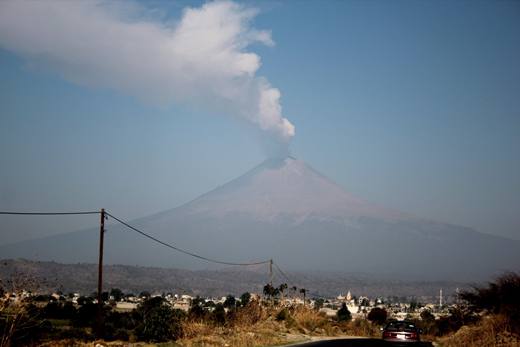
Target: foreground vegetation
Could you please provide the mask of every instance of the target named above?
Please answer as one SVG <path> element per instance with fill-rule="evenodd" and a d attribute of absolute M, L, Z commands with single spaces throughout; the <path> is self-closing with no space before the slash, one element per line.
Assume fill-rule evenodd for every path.
<path fill-rule="evenodd" d="M 103 329 L 101 337 L 103 341 L 119 341 L 156 343 L 170 341 L 174 341 L 183 346 L 219 346 L 223 345 L 236 346 L 264 346 L 304 340 L 309 336 L 362 335 L 377 335 L 377 327 L 364 320 L 352 321 L 348 312 L 333 319 L 307 306 L 281 307 L 270 301 L 260 301 L 238 302 L 231 306 L 219 304 L 210 307 L 202 300 L 194 300 L 188 312 L 171 308 L 162 297 L 154 297 L 146 300 L 131 312 L 121 312 L 105 307 Z M 67 345 L 83 342 L 96 341 L 97 305 L 87 302 L 76 309 L 71 303 L 52 302 L 40 307 L 35 302 L 4 306 L 0 327 L 4 333 L 0 346 L 37 345 L 55 346 L 60 344 Z"/>
<path fill-rule="evenodd" d="M 102 331 L 96 332 L 98 307 L 91 299 L 83 298 L 76 305 L 58 300 L 49 300 L 48 295 L 15 302 L 7 299 L 0 301 L 0 347 L 40 345 L 47 346 L 64 346 L 90 344 L 95 341 L 116 345 L 131 342 L 144 346 L 164 343 L 171 346 L 265 346 L 305 340 L 312 336 L 359 336 L 376 337 L 380 335 L 379 327 L 387 322 L 388 315 L 385 309 L 380 307 L 373 308 L 364 319 L 353 320 L 345 304 L 338 310 L 336 316 L 330 317 L 307 304 L 284 307 L 274 298 L 269 296 L 260 300 L 251 300 L 249 293 L 244 293 L 238 301 L 230 295 L 224 303 L 217 304 L 196 298 L 187 312 L 172 308 L 163 297 L 150 297 L 130 312 L 119 312 L 109 305 L 104 305 Z M 436 319 L 427 309 L 423 311 L 415 323 L 423 330 L 425 339 L 435 340 L 442 346 L 520 346 L 520 276 L 513 273 L 504 275 L 486 287 L 478 287 L 460 294 L 460 304 L 452 308 L 449 314 Z"/>
<path fill-rule="evenodd" d="M 444 346 L 448 347 L 469 346 L 520 346 L 520 275 L 515 273 L 507 273 L 497 279 L 496 281 L 488 283 L 486 287 L 474 287 L 473 290 L 462 292 L 459 297 L 462 300 L 464 309 L 463 314 L 469 318 L 469 322 L 462 326 L 454 333 L 440 339 L 440 343 Z"/>

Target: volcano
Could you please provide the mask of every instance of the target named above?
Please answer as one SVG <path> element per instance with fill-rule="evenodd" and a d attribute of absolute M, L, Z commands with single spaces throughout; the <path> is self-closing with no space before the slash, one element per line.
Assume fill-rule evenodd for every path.
<path fill-rule="evenodd" d="M 139 229 L 175 246 L 212 258 L 232 262 L 258 261 L 272 258 L 287 269 L 301 271 L 358 272 L 419 279 L 482 279 L 506 270 L 518 270 L 520 262 L 520 242 L 481 233 L 469 228 L 420 218 L 368 202 L 351 194 L 301 161 L 291 157 L 267 160 L 245 174 L 181 206 L 130 222 Z M 196 269 L 209 268 L 209 264 L 177 252 L 149 240 L 121 225 L 108 222 L 105 241 L 105 261 L 112 264 L 147 265 Z M 34 240 L 26 241 L 0 248 L 1 256 L 68 262 L 97 261 L 98 230 L 90 229 Z"/>

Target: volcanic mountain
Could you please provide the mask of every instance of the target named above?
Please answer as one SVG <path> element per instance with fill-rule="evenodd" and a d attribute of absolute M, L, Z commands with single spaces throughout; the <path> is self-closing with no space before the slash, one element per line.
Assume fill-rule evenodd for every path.
<path fill-rule="evenodd" d="M 477 232 L 470 228 L 422 219 L 368 202 L 354 196 L 301 161 L 291 157 L 267 160 L 242 176 L 209 192 L 182 206 L 130 222 L 135 227 L 162 240 L 211 258 L 234 262 L 254 261 L 272 258 L 287 269 L 303 271 L 324 271 L 363 272 L 408 278 L 479 279 L 506 270 L 518 270 L 520 262 L 520 242 Z M 169 267 L 207 268 L 208 264 L 153 242 L 119 224 L 109 221 L 105 241 L 105 262 L 112 263 Z M 1 258 L 18 257 L 65 262 L 96 261 L 98 236 L 98 230 L 90 229 L 0 247 Z"/>

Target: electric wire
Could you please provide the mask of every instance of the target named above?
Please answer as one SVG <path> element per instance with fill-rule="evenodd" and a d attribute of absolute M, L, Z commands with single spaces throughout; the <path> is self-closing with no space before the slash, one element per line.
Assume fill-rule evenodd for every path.
<path fill-rule="evenodd" d="M 267 264 L 271 261 L 269 260 L 262 261 L 256 262 L 245 263 L 231 262 L 223 261 L 210 258 L 199 255 L 190 251 L 185 250 L 171 244 L 158 239 L 155 237 L 148 234 L 129 224 L 109 213 L 105 211 L 105 215 L 107 215 L 128 228 L 140 234 L 145 237 L 165 246 L 172 249 L 185 254 L 208 262 L 225 265 L 238 266 L 247 266 Z"/>
<path fill-rule="evenodd" d="M 42 216 L 63 215 L 84 215 L 99 214 L 102 212 L 98 211 L 87 211 L 65 212 L 25 212 L 5 211 L 0 211 L 0 215 L 25 215 Z"/>
<path fill-rule="evenodd" d="M 276 263 L 273 262 L 273 264 L 275 267 L 284 278 L 289 282 L 293 284 L 294 284 L 294 281 L 285 274 Z"/>
<path fill-rule="evenodd" d="M 245 263 L 243 262 L 231 262 L 218 260 L 210 258 L 182 249 L 148 234 L 129 224 L 108 212 L 105 210 L 105 215 L 110 217 L 130 229 L 149 239 L 165 246 L 169 248 L 190 256 L 209 262 L 218 264 L 234 266 L 248 266 L 268 264 L 272 260 Z M 29 212 L 7 211 L 0 211 L 0 215 L 14 215 L 37 216 L 51 216 L 74 215 L 87 215 L 100 214 L 102 211 L 84 211 L 62 212 Z M 278 264 L 273 262 L 275 268 L 287 282 L 294 284 L 295 282 L 280 268 Z M 322 298 L 324 297 L 316 293 L 308 293 Z"/>
<path fill-rule="evenodd" d="M 275 263 L 272 264 L 274 265 L 276 270 L 288 281 L 288 283 L 293 285 L 294 287 L 295 285 L 295 281 L 293 281 L 283 270 L 282 272 L 281 268 Z M 319 294 L 315 292 L 311 292 L 307 291 L 307 293 L 314 297 L 325 299 L 329 299 L 328 298 Z"/>

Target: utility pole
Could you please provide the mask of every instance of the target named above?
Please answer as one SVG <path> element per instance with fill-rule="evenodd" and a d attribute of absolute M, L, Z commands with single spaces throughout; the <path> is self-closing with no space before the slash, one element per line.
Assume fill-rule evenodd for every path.
<path fill-rule="evenodd" d="M 273 261 L 274 260 L 270 259 L 269 264 L 269 272 L 270 284 L 272 287 L 273 281 Z"/>
<path fill-rule="evenodd" d="M 103 311 L 102 288 L 102 283 L 103 261 L 104 237 L 105 227 L 104 229 L 105 215 L 105 210 L 106 209 L 102 208 L 100 214 L 100 228 L 99 251 L 98 274 L 98 291 L 97 295 L 98 303 L 98 308 L 97 331 L 98 337 L 101 337 L 103 328 Z"/>

